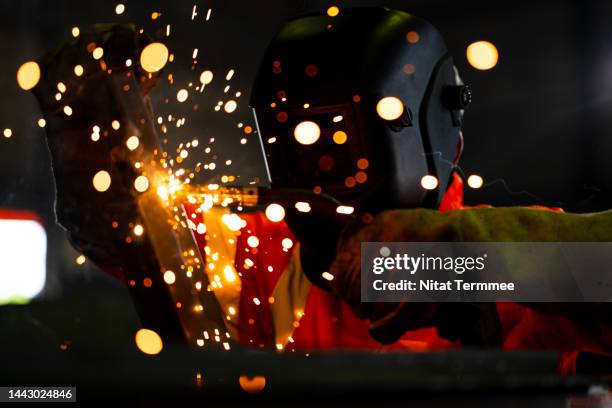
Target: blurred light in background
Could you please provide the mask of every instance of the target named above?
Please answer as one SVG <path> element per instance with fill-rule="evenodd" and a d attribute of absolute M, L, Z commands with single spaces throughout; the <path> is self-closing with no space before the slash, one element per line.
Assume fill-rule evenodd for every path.
<path fill-rule="evenodd" d="M 25 303 L 38 294 L 44 288 L 46 277 L 46 261 L 47 241 L 46 232 L 39 222 L 29 219 L 19 219 L 3 218 L 3 214 L 0 210 L 0 304 L 15 303 Z"/>
<path fill-rule="evenodd" d="M 36 86 L 40 79 L 41 73 L 39 65 L 36 62 L 30 61 L 25 63 L 20 66 L 17 72 L 17 81 L 19 86 L 24 90 L 30 90 Z"/>
<path fill-rule="evenodd" d="M 482 187 L 484 183 L 484 182 L 483 178 L 479 175 L 475 174 L 473 174 L 468 177 L 467 182 L 468 186 L 474 189 L 478 189 Z"/>
<path fill-rule="evenodd" d="M 471 66 L 479 70 L 487 70 L 491 69 L 497 65 L 499 57 L 498 49 L 490 42 L 486 41 L 479 41 L 471 44 L 467 47 L 466 56 L 468 61 Z"/>
<path fill-rule="evenodd" d="M 136 345 L 140 351 L 146 354 L 153 355 L 159 354 L 163 348 L 163 343 L 161 338 L 155 331 L 148 329 L 139 329 L 135 335 L 135 341 Z"/>
<path fill-rule="evenodd" d="M 404 111 L 404 105 L 402 101 L 396 97 L 389 96 L 384 98 L 380 99 L 376 106 L 376 110 L 379 116 L 383 119 L 389 121 L 393 121 L 399 119 L 402 115 Z"/>

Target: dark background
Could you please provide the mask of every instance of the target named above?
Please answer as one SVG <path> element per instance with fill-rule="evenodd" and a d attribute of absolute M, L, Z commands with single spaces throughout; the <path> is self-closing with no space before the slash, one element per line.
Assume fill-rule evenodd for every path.
<path fill-rule="evenodd" d="M 124 1 L 127 10 L 120 16 L 115 15 L 115 1 L 22 0 L 0 1 L 0 128 L 12 128 L 13 136 L 9 139 L 0 136 L 0 208 L 31 209 L 44 218 L 49 240 L 49 259 L 47 285 L 40 300 L 26 306 L 0 306 L 0 343 L 54 350 L 69 341 L 69 350 L 133 347 L 131 338 L 138 324 L 125 289 L 88 262 L 78 267 L 74 261 L 78 253 L 70 248 L 53 219 L 53 183 L 43 130 L 35 126 L 40 114 L 33 96 L 18 88 L 14 74 L 21 63 L 37 58 L 69 37 L 71 27 L 100 22 L 133 22 L 154 36 L 170 22 L 173 34 L 165 41 L 177 59 L 169 68 L 179 85 L 196 80 L 202 70 L 211 69 L 216 76 L 203 94 L 191 94 L 189 103 L 179 105 L 175 100 L 176 87 L 169 90 L 166 84 L 154 91 L 154 107 L 159 114 L 187 115 L 194 103 L 201 105 L 197 114 L 189 113 L 185 127 L 171 132 L 170 146 L 197 136 L 202 140 L 215 136 L 215 152 L 220 159 L 233 158 L 232 169 L 219 168 L 217 174 L 233 173 L 249 180 L 263 175 L 255 135 L 244 135 L 236 123 L 253 124 L 247 104 L 251 81 L 267 43 L 286 19 L 297 14 L 325 9 L 334 3 L 326 1 L 198 1 Z M 561 206 L 571 211 L 587 212 L 612 208 L 612 114 L 612 4 L 608 1 L 437 1 L 433 0 L 389 1 L 337 1 L 340 8 L 355 5 L 382 5 L 407 11 L 432 22 L 442 33 L 465 81 L 472 86 L 474 101 L 466 115 L 464 126 L 466 147 L 461 165 L 466 174 L 479 173 L 487 185 L 479 191 L 467 190 L 467 202 L 500 205 L 539 204 Z M 468 66 L 464 51 L 471 42 L 484 39 L 495 43 L 501 55 L 497 67 L 484 73 Z M 229 92 L 242 91 L 238 111 L 231 116 L 211 109 L 223 97 L 224 75 L 231 68 L 237 69 Z M 200 49 L 196 71 L 190 70 L 192 48 Z M 213 9 L 211 21 L 205 22 L 203 17 L 209 7 Z M 195 21 L 190 20 L 194 3 L 199 11 Z M 152 11 L 163 13 L 154 23 L 150 18 Z M 245 146 L 239 142 L 243 136 L 249 141 Z"/>

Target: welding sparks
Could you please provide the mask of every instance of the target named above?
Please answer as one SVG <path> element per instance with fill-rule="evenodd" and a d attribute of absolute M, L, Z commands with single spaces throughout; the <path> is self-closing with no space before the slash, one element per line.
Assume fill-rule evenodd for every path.
<path fill-rule="evenodd" d="M 177 96 L 176 97 L 178 102 L 184 102 L 188 99 L 189 95 L 188 91 L 185 89 L 181 89 L 177 92 Z"/>
<path fill-rule="evenodd" d="M 125 5 L 123 4 L 117 4 L 115 8 L 115 13 L 118 15 L 120 15 L 124 13 L 125 9 Z"/>
<path fill-rule="evenodd" d="M 232 100 L 230 100 L 226 102 L 224 106 L 224 109 L 226 113 L 232 113 L 236 110 L 237 106 L 237 105 L 236 101 Z"/>
<path fill-rule="evenodd" d="M 92 182 L 95 189 L 100 192 L 105 192 L 110 188 L 111 182 L 111 176 L 107 171 L 101 170 L 94 175 Z"/>
<path fill-rule="evenodd" d="M 468 45 L 466 52 L 466 58 L 471 66 L 479 70 L 489 70 L 495 67 L 498 63 L 499 55 L 497 48 L 491 42 L 485 41 L 478 41 Z"/>
<path fill-rule="evenodd" d="M 138 148 L 138 147 L 140 143 L 139 138 L 136 136 L 130 136 L 126 141 L 126 145 L 129 150 L 132 151 Z"/>
<path fill-rule="evenodd" d="M 247 245 L 252 248 L 255 248 L 259 246 L 259 239 L 255 236 L 249 236 L 247 240 Z"/>
<path fill-rule="evenodd" d="M 323 272 L 321 276 L 326 280 L 331 281 L 334 279 L 334 276 L 328 272 Z"/>
<path fill-rule="evenodd" d="M 484 182 L 483 178 L 479 175 L 475 174 L 468 176 L 467 182 L 468 186 L 474 189 L 479 189 L 483 186 Z"/>
<path fill-rule="evenodd" d="M 384 120 L 389 121 L 393 121 L 399 119 L 402 115 L 404 111 L 404 106 L 402 102 L 399 98 L 390 96 L 380 99 L 376 106 L 376 110 L 379 116 Z"/>
<path fill-rule="evenodd" d="M 149 187 L 149 181 L 147 177 L 143 175 L 141 175 L 136 178 L 134 182 L 134 188 L 139 192 L 145 192 Z"/>
<path fill-rule="evenodd" d="M 84 71 L 84 69 L 82 65 L 77 65 L 74 67 L 74 71 L 75 75 L 79 77 L 83 75 Z"/>
<path fill-rule="evenodd" d="M 135 342 L 138 349 L 145 354 L 154 355 L 158 354 L 162 351 L 163 347 L 163 343 L 161 338 L 155 331 L 147 329 L 141 329 L 136 332 L 135 338 Z"/>
<path fill-rule="evenodd" d="M 206 70 L 201 73 L 200 78 L 199 78 L 201 83 L 204 85 L 210 84 L 212 82 L 213 78 L 213 74 L 210 70 Z"/>
<path fill-rule="evenodd" d="M 305 202 L 296 202 L 295 207 L 298 211 L 303 213 L 307 213 L 311 211 L 311 207 L 309 203 Z"/>
<path fill-rule="evenodd" d="M 80 29 L 76 26 L 72 28 L 71 31 L 72 36 L 76 38 L 77 37 L 80 35 Z"/>
<path fill-rule="evenodd" d="M 25 63 L 20 66 L 17 72 L 17 81 L 19 86 L 24 90 L 30 90 L 36 86 L 40 79 L 41 73 L 39 65 L 36 62 L 30 61 Z"/>
<path fill-rule="evenodd" d="M 310 145 L 315 143 L 319 139 L 320 135 L 320 128 L 315 122 L 311 121 L 301 121 L 295 128 L 293 133 L 296 140 L 301 144 L 306 145 Z"/>
<path fill-rule="evenodd" d="M 133 231 L 136 236 L 142 236 L 144 233 L 144 229 L 142 225 L 138 224 L 134 227 Z"/>
<path fill-rule="evenodd" d="M 154 42 L 146 46 L 142 51 L 140 57 L 140 63 L 143 69 L 148 72 L 153 73 L 157 72 L 164 68 L 168 61 L 169 57 L 169 52 L 167 48 L 164 44 L 158 42 Z"/>
<path fill-rule="evenodd" d="M 341 205 L 336 208 L 336 212 L 340 214 L 350 215 L 351 214 L 354 212 L 354 207 Z"/>
<path fill-rule="evenodd" d="M 224 214 L 222 217 L 222 221 L 230 230 L 234 231 L 238 231 L 245 226 L 246 226 L 246 221 L 242 220 L 237 214 Z"/>
<path fill-rule="evenodd" d="M 285 212 L 284 208 L 280 205 L 275 203 L 272 203 L 267 206 L 265 210 L 265 214 L 268 219 L 269 220 L 273 222 L 279 222 L 283 220 L 285 216 Z"/>
<path fill-rule="evenodd" d="M 163 278 L 165 283 L 169 285 L 172 285 L 176 280 L 176 276 L 173 271 L 169 270 L 165 272 L 164 273 Z"/>
<path fill-rule="evenodd" d="M 5 128 L 3 132 L 3 136 L 6 138 L 10 138 L 12 135 L 12 130 L 9 128 Z"/>
<path fill-rule="evenodd" d="M 334 133 L 332 137 L 332 138 L 334 142 L 335 143 L 340 145 L 345 143 L 347 141 L 348 137 L 346 133 L 346 132 L 340 130 L 335 132 Z"/>
<path fill-rule="evenodd" d="M 293 242 L 290 238 L 284 238 L 281 243 L 282 247 L 287 250 L 293 247 L 294 243 Z"/>
<path fill-rule="evenodd" d="M 438 179 L 434 176 L 430 175 L 426 175 L 421 178 L 421 185 L 424 189 L 429 190 L 433 190 L 437 188 L 438 184 Z"/>
<path fill-rule="evenodd" d="M 223 270 L 224 278 L 227 282 L 231 283 L 235 282 L 237 278 L 236 274 L 233 269 L 230 265 L 226 265 Z"/>
<path fill-rule="evenodd" d="M 104 51 L 101 47 L 97 47 L 93 50 L 92 54 L 93 58 L 97 60 L 101 59 L 104 53 Z"/>
<path fill-rule="evenodd" d="M 334 17 L 338 15 L 340 11 L 338 7 L 336 6 L 332 6 L 327 9 L 327 15 L 331 17 Z"/>

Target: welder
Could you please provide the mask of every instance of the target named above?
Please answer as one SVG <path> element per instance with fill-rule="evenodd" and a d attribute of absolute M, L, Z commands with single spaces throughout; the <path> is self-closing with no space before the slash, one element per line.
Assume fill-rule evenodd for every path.
<path fill-rule="evenodd" d="M 240 214 L 246 225 L 239 231 L 228 231 L 221 221 L 229 210 L 220 208 L 202 215 L 187 205 L 193 219 L 199 218 L 224 241 L 222 257 L 231 259 L 240 279 L 239 290 L 220 306 L 228 312 L 230 331 L 241 343 L 280 349 L 344 348 L 425 350 L 469 346 L 554 349 L 562 352 L 561 371 L 575 372 L 579 354 L 609 355 L 612 342 L 608 307 L 593 305 L 575 307 L 503 304 L 362 303 L 360 296 L 360 243 L 372 241 L 612 241 L 612 213 L 588 216 L 570 215 L 558 211 L 517 208 L 467 208 L 462 204 L 462 180 L 455 168 L 463 148 L 462 117 L 471 100 L 469 89 L 463 84 L 440 34 L 431 24 L 401 11 L 378 8 L 343 9 L 338 15 L 316 13 L 291 20 L 278 32 L 265 54 L 252 91 L 251 99 L 273 189 L 300 189 L 337 200 L 356 215 L 351 222 L 302 208 L 286 207 L 286 221 L 270 220 L 261 212 Z M 76 176 L 89 183 L 97 158 L 93 150 L 66 149 L 66 143 L 86 143 L 77 138 L 98 122 L 110 119 L 114 95 L 99 91 L 84 115 L 77 119 L 64 117 L 46 91 L 54 88 L 60 76 L 45 75 L 40 88 L 35 90 L 44 110 L 57 187 L 59 221 L 67 228 L 74 243 L 106 269 L 121 275 L 120 250 L 104 241 L 113 218 L 105 215 L 110 209 L 128 212 L 133 210 L 126 197 L 103 199 L 73 181 Z M 115 73 L 128 71 L 139 78 L 141 98 L 146 98 L 158 75 L 144 75 L 137 62 L 144 39 L 126 26 L 96 27 L 88 40 L 104 45 L 105 56 Z M 57 64 L 57 57 L 47 64 L 59 72 L 72 69 L 74 60 Z M 203 254 L 206 246 L 215 247 L 214 233 L 198 241 Z M 258 236 L 259 248 L 250 240 L 250 236 Z"/>
<path fill-rule="evenodd" d="M 459 212 L 446 210 L 462 209 L 462 182 L 456 166 L 463 148 L 461 129 L 464 111 L 471 101 L 470 91 L 462 82 L 441 36 L 430 24 L 401 11 L 365 8 L 344 10 L 336 17 L 314 14 L 289 21 L 275 37 L 265 56 L 253 89 L 252 102 L 267 156 L 273 186 L 305 188 L 328 194 L 355 207 L 362 215 L 350 226 L 337 226 L 331 220 L 316 223 L 307 215 L 296 212 L 287 217 L 288 223 L 301 242 L 301 262 L 310 280 L 321 288 L 328 289 L 349 304 L 356 315 L 371 320 L 369 334 L 382 343 L 392 344 L 411 331 L 425 327 L 436 327 L 437 331 L 419 339 L 429 344 L 437 334 L 470 346 L 502 346 L 506 348 L 550 348 L 564 351 L 560 362 L 566 372 L 575 369 L 577 350 L 594 341 L 582 336 L 585 331 L 567 318 L 570 310 L 598 327 L 600 347 L 590 352 L 606 354 L 609 349 L 609 319 L 605 316 L 609 308 L 602 305 L 563 306 L 559 305 L 536 305 L 535 310 L 512 304 L 396 304 L 361 303 L 360 259 L 362 242 L 401 241 L 606 241 L 612 236 L 609 227 L 612 214 L 606 213 L 588 217 L 560 213 L 560 209 L 469 209 Z M 548 334 L 557 330 L 567 333 L 566 342 L 562 344 Z M 341 229 L 344 235 L 339 246 L 335 244 Z"/>

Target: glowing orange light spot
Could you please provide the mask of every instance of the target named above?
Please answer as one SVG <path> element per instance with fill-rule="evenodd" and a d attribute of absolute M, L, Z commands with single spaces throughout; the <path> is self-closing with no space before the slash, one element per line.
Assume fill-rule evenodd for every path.
<path fill-rule="evenodd" d="M 367 175 L 365 172 L 361 171 L 355 175 L 355 180 L 359 183 L 365 183 L 367 180 Z"/>
<path fill-rule="evenodd" d="M 467 59 L 471 66 L 479 70 L 487 70 L 491 69 L 497 65 L 499 57 L 498 49 L 491 43 L 487 41 L 479 41 L 471 44 L 467 47 L 466 54 Z"/>
<path fill-rule="evenodd" d="M 108 190 L 111 184 L 111 178 L 110 174 L 106 171 L 103 170 L 98 172 L 94 175 L 92 182 L 95 189 L 100 192 L 104 192 L 104 191 Z"/>
<path fill-rule="evenodd" d="M 25 63 L 20 66 L 17 72 L 17 81 L 19 86 L 24 90 L 30 90 L 36 86 L 40 79 L 41 73 L 39 65 L 36 62 L 30 61 Z"/>
<path fill-rule="evenodd" d="M 334 17 L 338 15 L 340 11 L 338 7 L 336 6 L 332 6 L 327 9 L 327 15 L 331 17 Z"/>
<path fill-rule="evenodd" d="M 356 185 L 356 181 L 354 177 L 353 177 L 350 176 L 345 179 L 345 186 L 351 188 L 355 186 Z"/>
<path fill-rule="evenodd" d="M 143 285 L 148 288 L 150 288 L 152 285 L 152 280 L 149 278 L 145 278 L 143 281 Z"/>
<path fill-rule="evenodd" d="M 411 31 L 406 34 L 406 38 L 408 42 L 412 44 L 416 44 L 419 40 L 420 38 L 419 34 L 415 31 Z"/>
<path fill-rule="evenodd" d="M 360 158 L 357 162 L 357 167 L 362 170 L 364 170 L 368 168 L 369 164 L 368 160 L 364 158 Z"/>
<path fill-rule="evenodd" d="M 239 382 L 240 386 L 245 392 L 250 393 L 257 393 L 262 391 L 265 387 L 266 383 L 266 379 L 262 376 L 256 376 L 252 377 L 248 376 L 239 376 Z"/>
<path fill-rule="evenodd" d="M 155 331 L 147 329 L 141 329 L 137 331 L 135 337 L 135 341 L 136 345 L 140 351 L 146 354 L 153 355 L 159 354 L 163 348 L 163 343 L 161 338 Z"/>
<path fill-rule="evenodd" d="M 140 57 L 140 63 L 143 69 L 148 72 L 152 73 L 160 71 L 164 67 L 168 61 L 169 57 L 169 52 L 167 48 L 164 44 L 157 42 L 149 44 L 142 50 Z"/>
<path fill-rule="evenodd" d="M 347 140 L 347 136 L 346 132 L 342 131 L 335 131 L 332 137 L 333 141 L 337 144 L 344 144 Z"/>

